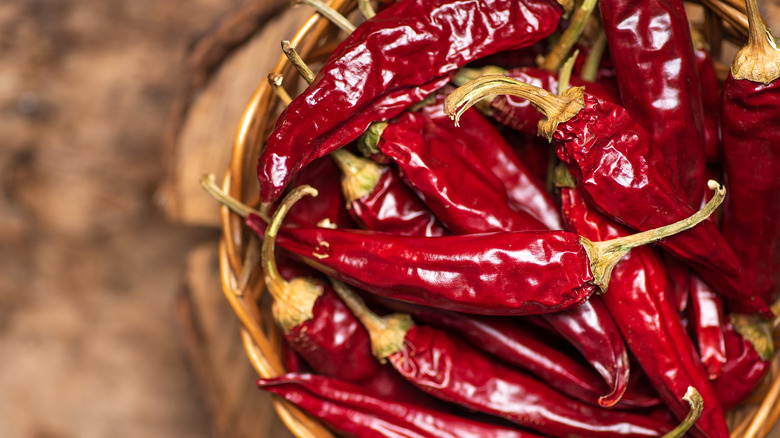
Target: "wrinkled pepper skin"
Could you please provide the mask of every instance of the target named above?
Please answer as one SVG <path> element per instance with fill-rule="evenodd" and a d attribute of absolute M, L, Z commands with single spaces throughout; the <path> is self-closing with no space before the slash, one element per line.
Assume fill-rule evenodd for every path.
<path fill-rule="evenodd" d="M 672 187 L 683 189 L 676 191 L 691 207 L 697 207 L 705 188 L 704 119 L 700 87 L 689 24 L 682 0 L 639 1 L 601 0 L 599 4 L 608 46 L 617 77 L 622 104 L 630 116 L 646 130 L 650 146 L 662 152 L 656 157 L 668 163 Z"/>
<path fill-rule="evenodd" d="M 505 315 L 546 313 L 577 307 L 596 291 L 588 257 L 576 234 L 561 231 L 493 233 L 438 237 L 409 237 L 369 231 L 295 228 L 281 228 L 276 245 L 301 257 L 310 265 L 323 272 L 358 288 L 385 297 L 467 313 Z M 246 225 L 262 236 L 266 226 L 259 217 L 249 214 Z"/>
<path fill-rule="evenodd" d="M 325 155 L 357 138 L 372 122 L 391 119 L 446 84 L 454 75 L 457 69 L 469 62 L 497 52 L 530 46 L 551 34 L 557 27 L 562 11 L 561 7 L 551 0 L 404 0 L 393 4 L 359 26 L 329 57 L 311 85 L 288 106 L 280 116 L 258 162 L 258 175 L 262 202 L 268 203 L 277 199 L 295 174 L 313 159 Z"/>
<path fill-rule="evenodd" d="M 420 109 L 422 115 L 471 146 L 482 163 L 486 165 L 505 187 L 509 201 L 513 206 L 529 213 L 549 229 L 554 230 L 563 229 L 557 206 L 539 179 L 535 176 L 514 151 L 512 147 L 492 123 L 476 109 L 469 109 L 462 114 L 460 126 L 455 126 L 450 117 L 443 112 L 443 103 L 446 97 L 446 92 L 437 94 L 434 102 Z"/>
<path fill-rule="evenodd" d="M 443 236 L 451 234 L 430 210 L 402 180 L 398 172 L 397 168 L 389 166 L 383 170 L 378 182 L 371 193 L 358 199 L 351 201 L 349 211 L 353 218 L 357 222 L 365 229 L 409 236 Z"/>
<path fill-rule="evenodd" d="M 695 210 L 675 195 L 676 191 L 671 182 L 671 171 L 659 157 L 660 151 L 650 146 L 646 132 L 634 122 L 623 108 L 597 99 L 585 93 L 584 97 L 585 107 L 569 120 L 559 124 L 554 134 L 557 154 L 575 178 L 587 201 L 612 218 L 632 228 L 642 231 L 665 225 L 690 216 Z M 713 222 L 708 220 L 691 229 L 660 241 L 660 245 L 685 262 L 718 291 L 751 312 L 761 313 L 770 318 L 772 314 L 767 305 L 755 291 L 745 287 L 742 265 Z"/>
<path fill-rule="evenodd" d="M 767 302 L 774 302 L 780 285 L 780 204 L 780 110 L 780 80 L 775 80 L 767 85 L 746 80 L 737 80 L 730 74 L 723 86 L 722 125 L 725 168 L 727 187 L 731 194 L 726 200 L 722 218 L 722 232 L 743 265 L 749 289 L 753 290 Z"/>
<path fill-rule="evenodd" d="M 631 350 L 661 398 L 678 419 L 685 418 L 690 408 L 681 398 L 689 386 L 695 387 L 704 398 L 704 411 L 692 430 L 698 436 L 728 438 L 728 431 L 724 416 L 711 385 L 693 345 L 680 319 L 673 296 L 669 292 L 667 276 L 663 261 L 650 247 L 635 248 L 616 265 L 612 273 L 609 291 L 600 296 L 622 333 Z M 585 198 L 579 189 L 562 188 L 562 206 L 563 216 L 568 228 L 594 240 L 609 239 L 627 235 L 630 231 L 606 217 L 585 202 Z"/>
<path fill-rule="evenodd" d="M 325 423 L 342 436 L 361 438 L 541 438 L 537 435 L 493 424 L 486 423 L 447 413 L 440 410 L 424 408 L 411 404 L 389 401 L 371 394 L 362 387 L 334 379 L 312 374 L 287 374 L 269 379 L 259 379 L 258 386 L 262 389 L 279 395 Z"/>
<path fill-rule="evenodd" d="M 480 233 L 502 230 L 544 230 L 548 228 L 527 212 L 511 208 L 503 183 L 480 159 L 475 146 L 467 143 L 453 133 L 441 127 L 421 113 L 406 112 L 389 123 L 383 132 L 377 146 L 384 155 L 391 158 L 399 167 L 402 177 L 449 230 L 456 234 Z"/>
<path fill-rule="evenodd" d="M 414 326 L 406 333 L 402 350 L 391 355 L 387 358 L 402 375 L 419 388 L 441 399 L 460 404 L 467 408 L 502 417 L 521 425 L 555 437 L 585 436 L 594 438 L 635 437 L 656 437 L 672 429 L 675 425 L 630 412 L 610 410 L 589 406 L 568 398 L 554 391 L 545 384 L 526 374 L 492 359 L 462 341 L 443 332 L 426 326 Z"/>

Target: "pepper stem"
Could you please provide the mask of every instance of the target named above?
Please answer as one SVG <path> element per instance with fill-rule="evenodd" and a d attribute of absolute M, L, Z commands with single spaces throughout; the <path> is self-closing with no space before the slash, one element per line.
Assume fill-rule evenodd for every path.
<path fill-rule="evenodd" d="M 368 0 L 358 0 L 358 7 L 361 12 L 366 19 L 370 19 L 377 15 L 375 11 Z"/>
<path fill-rule="evenodd" d="M 311 69 L 306 64 L 296 50 L 288 40 L 283 40 L 281 43 L 282 51 L 307 83 L 310 84 L 315 80 L 315 76 Z"/>
<path fill-rule="evenodd" d="M 606 241 L 594 242 L 584 237 L 580 237 L 580 242 L 584 247 L 591 262 L 591 268 L 594 278 L 593 283 L 599 287 L 602 293 L 607 291 L 612 270 L 619 260 L 633 248 L 655 242 L 691 228 L 708 218 L 719 206 L 723 202 L 726 192 L 726 188 L 713 180 L 708 180 L 708 187 L 715 192 L 713 198 L 700 210 L 689 217 L 669 225 Z"/>
<path fill-rule="evenodd" d="M 331 277 L 330 280 L 334 290 L 341 298 L 354 315 L 359 319 L 368 332 L 370 337 L 373 355 L 382 363 L 386 363 L 386 358 L 395 353 L 402 351 L 406 334 L 414 325 L 410 315 L 399 313 L 392 314 L 381 317 L 370 310 L 362 299 L 346 284 L 336 279 Z"/>
<path fill-rule="evenodd" d="M 605 31 L 602 26 L 586 57 L 580 72 L 580 77 L 584 80 L 591 82 L 595 82 L 600 64 L 607 45 L 607 40 Z"/>
<path fill-rule="evenodd" d="M 269 292 L 274 300 L 272 312 L 275 319 L 286 333 L 296 326 L 312 318 L 314 303 L 323 292 L 322 286 L 310 278 L 295 278 L 288 282 L 281 275 L 276 264 L 275 251 L 275 240 L 284 218 L 287 213 L 297 201 L 306 196 L 317 196 L 317 190 L 309 186 L 304 185 L 295 188 L 283 199 L 266 230 L 261 251 L 265 283 Z"/>
<path fill-rule="evenodd" d="M 762 360 L 767 361 L 771 359 L 775 353 L 772 330 L 772 322 L 753 315 L 739 314 L 731 313 L 730 320 L 736 331 L 744 338 L 749 341 Z"/>
<path fill-rule="evenodd" d="M 584 0 L 574 13 L 567 28 L 563 33 L 556 44 L 546 57 L 543 57 L 537 61 L 538 66 L 543 69 L 549 71 L 556 71 L 560 68 L 561 64 L 568 55 L 571 50 L 580 38 L 593 11 L 597 3 L 597 0 Z"/>
<path fill-rule="evenodd" d="M 364 156 L 369 157 L 378 154 L 382 154 L 378 147 L 378 143 L 384 130 L 388 126 L 388 122 L 372 122 L 364 133 L 360 135 L 357 142 L 357 146 L 359 150 Z"/>
<path fill-rule="evenodd" d="M 274 92 L 284 104 L 288 106 L 292 102 L 292 98 L 282 86 L 283 80 L 284 79 L 283 75 L 276 73 L 270 73 L 268 76 L 268 81 Z"/>
<path fill-rule="evenodd" d="M 355 26 L 340 13 L 320 0 L 296 0 L 296 3 L 300 3 L 305 4 L 313 8 L 321 15 L 330 21 L 335 25 L 347 33 L 351 33 L 355 30 Z"/>
<path fill-rule="evenodd" d="M 558 72 L 558 77 L 557 94 L 562 95 L 569 87 L 574 65 L 575 62 L 579 54 L 578 48 L 561 66 Z"/>
<path fill-rule="evenodd" d="M 551 141 L 558 124 L 570 120 L 584 107 L 584 92 L 582 87 L 569 88 L 563 95 L 557 96 L 541 88 L 530 85 L 509 77 L 500 75 L 484 75 L 458 88 L 447 97 L 444 103 L 444 112 L 454 119 L 457 126 L 460 116 L 469 108 L 481 100 L 489 96 L 506 94 L 527 99 L 536 108 L 546 116 L 539 123 L 539 134 Z"/>
<path fill-rule="evenodd" d="M 371 194 L 376 187 L 383 172 L 384 167 L 371 160 L 359 157 L 344 149 L 338 149 L 330 154 L 342 172 L 341 183 L 343 192 L 348 203 L 348 209 L 351 202 Z"/>
<path fill-rule="evenodd" d="M 742 79 L 767 84 L 780 77 L 780 51 L 776 48 L 774 37 L 764 24 L 757 5 L 757 0 L 746 0 L 746 4 L 749 30 L 748 35 L 748 43 L 736 55 L 731 65 L 731 74 L 736 79 Z"/>
<path fill-rule="evenodd" d="M 257 215 L 267 223 L 269 219 L 268 215 L 260 211 L 253 209 L 240 201 L 232 197 L 218 187 L 214 174 L 206 174 L 201 177 L 200 182 L 203 189 L 210 195 L 222 204 L 226 206 L 232 211 L 240 216 L 245 218 L 251 214 Z"/>
<path fill-rule="evenodd" d="M 669 432 L 663 435 L 661 438 L 678 438 L 683 437 L 686 433 L 695 423 L 699 418 L 703 410 L 703 398 L 697 390 L 690 385 L 682 399 L 690 404 L 691 409 L 685 418 L 679 425 Z"/>

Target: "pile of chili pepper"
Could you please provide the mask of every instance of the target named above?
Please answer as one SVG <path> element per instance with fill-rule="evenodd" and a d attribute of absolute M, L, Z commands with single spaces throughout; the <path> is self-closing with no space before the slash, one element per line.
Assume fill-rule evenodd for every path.
<path fill-rule="evenodd" d="M 770 369 L 780 275 L 780 55 L 754 1 L 747 0 L 748 43 L 737 55 L 727 77 L 716 77 L 715 59 L 690 23 L 682 0 L 656 2 L 533 0 L 401 0 L 383 3 L 377 13 L 366 0 L 358 1 L 364 16 L 357 28 L 315 0 L 307 1 L 349 33 L 315 73 L 286 45 L 285 52 L 309 85 L 297 98 L 288 97 L 277 75 L 273 86 L 285 105 L 257 163 L 261 205 L 254 208 L 230 198 L 206 180 L 206 189 L 240 216 L 263 243 L 261 266 L 274 304 L 272 315 L 286 336 L 288 374 L 260 381 L 258 386 L 289 400 L 342 436 L 443 437 L 729 437 L 725 414 L 750 395 Z"/>

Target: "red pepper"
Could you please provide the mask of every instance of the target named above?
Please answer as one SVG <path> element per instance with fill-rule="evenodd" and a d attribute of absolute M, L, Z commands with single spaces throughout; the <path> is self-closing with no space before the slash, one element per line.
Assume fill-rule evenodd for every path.
<path fill-rule="evenodd" d="M 695 349 L 680 320 L 673 297 L 668 292 L 667 276 L 661 259 L 649 248 L 638 248 L 617 264 L 613 271 L 610 290 L 601 297 L 624 336 L 629 346 L 663 401 L 678 418 L 685 416 L 688 410 L 680 398 L 688 386 L 697 387 L 704 400 L 704 410 L 701 421 L 694 426 L 701 435 L 711 437 L 728 437 L 728 431 L 723 414 L 713 390 L 696 354 Z M 562 188 L 562 207 L 564 220 L 569 228 L 593 239 L 608 239 L 627 234 L 628 230 L 610 220 L 588 205 L 580 189 Z"/>
<path fill-rule="evenodd" d="M 736 55 L 731 71 L 723 86 L 722 119 L 723 141 L 726 181 L 733 191 L 724 208 L 722 220 L 723 234 L 743 263 L 749 288 L 768 302 L 773 302 L 780 286 L 780 171 L 780 135 L 777 128 L 780 123 L 780 81 L 776 77 L 780 53 L 768 39 L 772 36 L 765 28 L 754 2 L 748 1 L 748 16 L 750 25 L 749 44 Z"/>
<path fill-rule="evenodd" d="M 727 359 L 723 328 L 724 321 L 723 304 L 720 298 L 711 288 L 696 275 L 692 275 L 690 279 L 691 285 L 691 318 L 694 328 L 701 358 L 710 379 L 714 380 L 719 376 Z"/>
<path fill-rule="evenodd" d="M 540 125 L 540 133 L 550 139 L 555 138 L 558 157 L 565 163 L 588 201 L 610 217 L 637 230 L 646 230 L 687 217 L 693 211 L 686 202 L 675 195 L 676 190 L 671 181 L 671 173 L 657 148 L 650 147 L 646 132 L 629 117 L 624 109 L 586 94 L 579 88 L 571 88 L 562 96 L 552 95 L 538 88 L 501 76 L 485 76 L 459 89 L 448 97 L 446 112 L 455 116 L 477 98 L 497 92 L 522 96 L 530 100 L 548 116 Z M 746 309 L 772 317 L 769 307 L 754 290 L 746 289 L 740 262 L 712 221 L 705 221 L 701 226 L 682 234 L 664 239 L 659 244 L 687 263 L 708 283 Z"/>
<path fill-rule="evenodd" d="M 512 209 L 509 203 L 507 193 L 501 180 L 480 159 L 479 149 L 493 147 L 489 143 L 468 144 L 455 133 L 443 128 L 421 113 L 407 112 L 389 122 L 378 141 L 377 146 L 384 155 L 393 159 L 400 169 L 402 177 L 450 231 L 456 234 L 478 233 L 500 230 L 543 230 L 548 228 L 526 211 Z"/>
<path fill-rule="evenodd" d="M 303 226 L 335 226 L 341 228 L 353 228 L 354 222 L 344 207 L 345 201 L 337 177 L 338 169 L 330 159 L 324 158 L 314 161 L 303 169 L 296 179 L 295 186 L 308 185 L 318 190 L 318 197 L 303 199 L 292 207 L 286 218 L 287 223 Z"/>
<path fill-rule="evenodd" d="M 416 320 L 456 334 L 468 341 L 474 346 L 534 375 L 563 394 L 591 405 L 609 390 L 608 388 L 594 371 L 540 336 L 539 331 L 527 326 L 519 318 L 472 315 L 446 311 L 425 306 L 414 305 L 394 300 L 380 300 L 383 304 L 393 310 L 408 313 Z M 628 390 L 615 407 L 621 408 L 648 407 L 657 405 L 660 401 L 655 395 L 641 392 L 645 388 L 635 387 Z"/>
<path fill-rule="evenodd" d="M 721 85 L 715 69 L 715 63 L 708 50 L 707 44 L 703 35 L 692 30 L 692 35 L 694 47 L 694 52 L 700 85 L 704 119 L 704 133 L 705 155 L 706 163 L 721 163 L 723 158 L 721 139 Z"/>
<path fill-rule="evenodd" d="M 359 26 L 331 55 L 310 86 L 290 104 L 280 116 L 258 162 L 258 174 L 262 202 L 268 203 L 278 198 L 293 176 L 310 161 L 333 151 L 357 138 L 372 122 L 390 119 L 449 82 L 457 69 L 469 62 L 497 52 L 531 46 L 555 31 L 562 12 L 561 7 L 552 0 L 404 0 L 393 4 Z"/>
<path fill-rule="evenodd" d="M 629 114 L 647 133 L 647 143 L 659 152 L 653 157 L 668 163 L 670 184 L 689 206 L 698 206 L 704 190 L 704 119 L 699 80 L 691 40 L 690 27 L 682 0 L 629 2 L 620 0 L 600 0 L 599 6 L 612 62 L 617 75 L 622 104 Z M 648 165 L 657 166 L 652 160 Z"/>
<path fill-rule="evenodd" d="M 421 113 L 440 127 L 456 136 L 474 148 L 480 161 L 487 166 L 502 183 L 506 189 L 509 200 L 512 205 L 529 213 L 548 228 L 555 230 L 563 228 L 557 207 L 539 179 L 535 177 L 518 156 L 507 141 L 488 119 L 475 110 L 466 111 L 462 116 L 463 125 L 455 127 L 449 116 L 444 113 L 443 105 L 446 95 L 438 92 L 433 103 L 422 108 Z"/>
<path fill-rule="evenodd" d="M 370 160 L 358 157 L 343 148 L 330 154 L 342 170 L 342 187 L 349 202 L 348 209 L 355 221 L 360 223 L 362 228 L 401 235 L 420 236 L 441 236 L 451 234 L 428 208 L 402 180 L 395 167 L 379 165 Z"/>
<path fill-rule="evenodd" d="M 356 295 L 342 284 L 334 281 L 334 288 L 369 331 L 375 355 L 379 358 L 386 358 L 400 374 L 416 386 L 438 398 L 458 404 L 470 409 L 498 416 L 555 437 L 586 436 L 595 438 L 620 436 L 633 437 L 655 437 L 673 428 L 673 425 L 630 412 L 608 410 L 589 406 L 561 395 L 538 380 L 487 356 L 467 343 L 429 326 L 414 325 L 407 314 L 394 314 L 381 318 L 370 312 Z"/>
<path fill-rule="evenodd" d="M 573 233 L 561 231 L 492 233 L 437 237 L 413 237 L 366 231 L 296 228 L 283 229 L 277 238 L 277 245 L 303 258 L 310 265 L 327 274 L 377 295 L 466 313 L 511 315 L 554 312 L 575 307 L 581 304 L 599 288 L 606 291 L 611 268 L 632 247 L 645 244 L 703 220 L 721 201 L 726 191 L 718 191 L 718 201 L 712 201 L 705 210 L 698 212 L 695 219 L 673 224 L 661 231 L 655 230 L 621 239 L 602 242 L 591 242 Z M 258 234 L 265 234 L 265 224 L 259 216 L 248 211 L 247 225 Z"/>
<path fill-rule="evenodd" d="M 771 360 L 763 360 L 752 344 L 738 333 L 736 331 L 731 323 L 727 321 L 725 332 L 725 340 L 727 359 L 720 376 L 713 383 L 716 394 L 724 410 L 730 410 L 735 407 L 751 393 L 771 368 Z"/>
<path fill-rule="evenodd" d="M 425 408 L 412 404 L 391 401 L 377 397 L 360 386 L 330 378 L 309 374 L 288 374 L 269 379 L 260 379 L 257 384 L 261 389 L 275 393 L 295 404 L 308 413 L 324 422 L 342 436 L 366 438 L 400 438 L 404 437 L 435 438 L 537 438 L 535 434 L 450 414 L 440 410 Z"/>

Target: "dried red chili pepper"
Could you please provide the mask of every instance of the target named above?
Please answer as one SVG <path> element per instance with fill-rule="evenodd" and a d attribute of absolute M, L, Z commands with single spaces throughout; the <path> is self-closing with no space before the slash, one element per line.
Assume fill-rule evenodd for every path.
<path fill-rule="evenodd" d="M 615 0 L 601 0 L 599 4 L 608 46 L 616 73 L 623 106 L 631 117 L 646 131 L 649 145 L 660 153 L 653 157 L 668 163 L 671 187 L 683 189 L 676 192 L 692 207 L 698 206 L 704 191 L 704 120 L 699 80 L 691 40 L 690 27 L 682 0 L 666 0 L 662 2 L 630 2 Z"/>
<path fill-rule="evenodd" d="M 701 91 L 700 92 L 703 107 L 704 127 L 705 158 L 707 163 L 721 163 L 723 155 L 721 140 L 721 116 L 720 112 L 721 100 L 721 85 L 716 73 L 714 61 L 708 50 L 708 45 L 703 35 L 692 29 L 691 32 L 693 40 L 694 52 Z"/>
<path fill-rule="evenodd" d="M 680 402 L 680 397 L 689 385 L 698 388 L 704 400 L 704 410 L 701 421 L 694 426 L 701 435 L 711 437 L 728 437 L 728 431 L 723 414 L 708 378 L 695 353 L 695 349 L 679 318 L 675 303 L 668 289 L 667 276 L 661 259 L 649 248 L 638 248 L 618 263 L 613 272 L 610 291 L 601 296 L 642 368 L 662 399 L 678 419 L 687 414 L 686 406 Z M 564 187 L 562 191 L 562 212 L 568 228 L 595 239 L 603 239 L 626 235 L 629 231 L 606 217 L 587 204 L 581 190 Z"/>
<path fill-rule="evenodd" d="M 708 284 L 695 275 L 690 276 L 691 305 L 691 320 L 698 344 L 701 359 L 707 371 L 710 380 L 716 379 L 720 374 L 727 359 L 723 328 L 724 321 L 723 304 L 720 298 Z"/>
<path fill-rule="evenodd" d="M 293 176 L 311 160 L 329 153 L 357 138 L 372 122 L 390 119 L 447 83 L 458 68 L 473 60 L 502 51 L 530 46 L 552 33 L 557 25 L 563 9 L 552 0 L 533 1 L 525 0 L 403 0 L 392 5 L 358 27 L 331 55 L 310 86 L 290 104 L 280 116 L 259 160 L 258 169 L 262 202 L 267 203 L 277 199 Z"/>
<path fill-rule="evenodd" d="M 750 28 L 748 45 L 739 52 L 732 63 L 731 71 L 723 86 L 722 125 L 726 181 L 734 191 L 724 207 L 722 222 L 723 234 L 743 263 L 749 288 L 769 302 L 773 302 L 780 286 L 780 190 L 780 138 L 777 127 L 780 122 L 780 82 L 777 78 L 780 53 L 775 47 L 772 35 L 763 25 L 755 2 L 747 1 Z"/>
<path fill-rule="evenodd" d="M 516 318 L 489 317 L 459 313 L 387 299 L 380 299 L 381 303 L 394 311 L 408 313 L 416 320 L 456 334 L 468 341 L 474 346 L 534 375 L 555 389 L 572 398 L 591 404 L 610 390 L 593 370 L 541 337 L 538 329 L 532 329 Z M 616 406 L 620 408 L 655 407 L 661 401 L 653 394 L 643 393 L 641 387 L 635 387 L 626 391 Z"/>
<path fill-rule="evenodd" d="M 449 90 L 445 88 L 441 93 L 437 93 L 433 102 L 420 110 L 421 114 L 445 130 L 464 140 L 466 144 L 473 145 L 478 157 L 502 183 L 506 189 L 508 197 L 512 205 L 527 212 L 550 229 L 555 230 L 562 228 L 561 218 L 555 203 L 544 187 L 540 179 L 536 178 L 514 151 L 507 141 L 488 119 L 475 110 L 466 111 L 462 116 L 464 123 L 460 126 L 454 126 L 450 118 L 443 110 L 443 103 Z"/>
<path fill-rule="evenodd" d="M 491 233 L 438 237 L 413 237 L 366 231 L 299 228 L 286 228 L 277 236 L 277 244 L 302 258 L 317 269 L 362 289 L 381 296 L 468 313 L 510 315 L 554 312 L 578 306 L 598 289 L 606 291 L 611 268 L 631 247 L 648 243 L 647 236 L 656 239 L 694 224 L 689 220 L 667 226 L 664 232 L 655 230 L 612 241 L 592 242 L 575 234 L 562 231 Z M 721 201 L 726 190 L 719 190 L 715 200 L 697 214 L 695 220 L 703 220 Z M 257 233 L 264 234 L 265 224 L 260 217 L 249 213 L 246 224 Z"/>
<path fill-rule="evenodd" d="M 460 88 L 448 97 L 446 112 L 457 118 L 457 114 L 485 95 L 500 94 L 513 94 L 530 100 L 548 117 L 539 124 L 539 133 L 550 139 L 555 138 L 558 157 L 565 163 L 589 202 L 612 218 L 635 229 L 644 230 L 688 216 L 692 210 L 686 202 L 675 195 L 676 190 L 670 181 L 671 173 L 657 148 L 650 147 L 646 132 L 629 117 L 624 109 L 584 93 L 581 88 L 572 88 L 559 97 L 543 90 L 504 76 L 488 75 Z M 745 309 L 771 318 L 772 314 L 767 305 L 755 291 L 745 288 L 742 268 L 739 260 L 712 221 L 705 221 L 702 225 L 686 233 L 663 240 L 659 244 L 690 265 L 704 280 Z"/>
<path fill-rule="evenodd" d="M 401 179 L 396 168 L 389 166 L 383 166 L 370 160 L 358 157 L 344 149 L 334 151 L 331 155 L 342 170 L 342 187 L 348 202 L 349 211 L 354 219 L 361 224 L 362 228 L 402 235 L 425 236 L 441 236 L 451 234 L 417 196 Z"/>
<path fill-rule="evenodd" d="M 672 425 L 631 412 L 609 410 L 588 406 L 559 394 L 538 380 L 485 355 L 467 343 L 429 326 L 415 325 L 408 314 L 396 314 L 380 317 L 370 311 L 357 295 L 340 282 L 333 282 L 334 289 L 366 327 L 371 337 L 375 356 L 389 361 L 399 373 L 416 386 L 438 398 L 462 405 L 467 408 L 498 416 L 555 437 L 586 436 L 595 438 L 620 436 L 635 437 L 658 436 L 671 429 Z"/>
<path fill-rule="evenodd" d="M 367 438 L 400 438 L 404 437 L 435 438 L 532 438 L 539 436 L 531 433 L 450 414 L 443 411 L 379 398 L 367 391 L 363 387 L 334 379 L 310 374 L 288 374 L 269 379 L 260 379 L 257 384 L 261 389 L 275 393 L 295 404 L 339 433 L 345 436 Z"/>
<path fill-rule="evenodd" d="M 336 176 L 340 173 L 331 159 L 323 158 L 314 161 L 303 169 L 300 174 L 296 177 L 295 186 L 308 185 L 316 189 L 319 195 L 315 198 L 306 198 L 301 200 L 293 206 L 286 218 L 286 222 L 302 226 L 334 226 L 340 228 L 352 228 L 355 224 L 344 206 L 345 200 Z"/>
<path fill-rule="evenodd" d="M 735 407 L 751 393 L 770 369 L 771 361 L 762 359 L 752 343 L 738 333 L 731 322 L 727 320 L 724 332 L 727 359 L 720 376 L 712 383 L 719 401 L 723 407 L 727 411 Z"/>
<path fill-rule="evenodd" d="M 510 207 L 507 193 L 501 180 L 480 159 L 477 146 L 491 148 L 490 144 L 469 144 L 452 132 L 441 127 L 423 114 L 415 112 L 406 112 L 393 120 L 389 121 L 376 145 L 383 155 L 391 158 L 398 165 L 402 177 L 449 230 L 456 234 L 480 233 L 501 230 L 544 230 L 548 228 L 527 212 Z"/>

